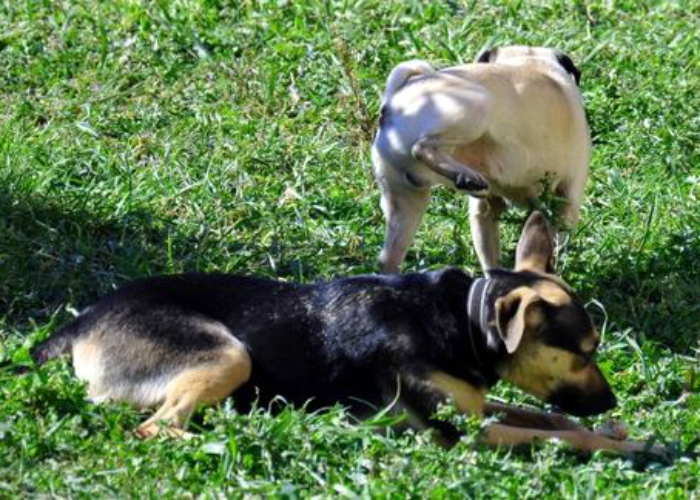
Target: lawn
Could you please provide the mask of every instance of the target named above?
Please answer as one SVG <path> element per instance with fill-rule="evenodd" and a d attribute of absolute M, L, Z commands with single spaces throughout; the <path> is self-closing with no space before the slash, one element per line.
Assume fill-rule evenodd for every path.
<path fill-rule="evenodd" d="M 700 423 L 700 2 L 622 2 L 487 2 L 291 1 L 5 1 L 0 6 L 0 359 L 22 360 L 27 346 L 37 342 L 101 294 L 133 277 L 189 270 L 218 270 L 304 281 L 375 271 L 384 228 L 371 171 L 369 149 L 384 80 L 396 62 L 421 57 L 442 66 L 470 60 L 484 47 L 516 43 L 555 46 L 568 52 L 582 71 L 582 89 L 593 134 L 594 154 L 581 223 L 559 265 L 560 274 L 586 299 L 604 337 L 600 360 L 621 402 L 611 415 L 626 421 L 634 438 L 655 438 L 680 451 L 672 464 L 627 460 L 603 452 L 585 458 L 555 443 L 518 451 L 480 449 L 471 434 L 450 451 L 436 446 L 425 433 L 394 434 L 380 420 L 358 424 L 339 407 L 316 415 L 289 408 L 274 417 L 264 408 L 240 415 L 228 405 L 199 412 L 191 427 L 202 436 L 194 441 L 137 441 L 130 432 L 145 416 L 126 406 L 89 404 L 68 363 L 60 360 L 21 378 L 0 370 L 0 496 L 239 496 L 245 493 L 284 497 L 331 496 L 424 497 L 697 497 L 700 493 L 700 460 L 679 453 L 698 440 Z M 455 265 L 479 272 L 468 230 L 466 197 L 439 189 L 404 268 L 413 270 Z M 506 262 L 512 262 L 515 239 L 526 214 L 512 210 L 503 223 Z M 497 396 L 516 402 L 532 400 L 504 385 Z"/>

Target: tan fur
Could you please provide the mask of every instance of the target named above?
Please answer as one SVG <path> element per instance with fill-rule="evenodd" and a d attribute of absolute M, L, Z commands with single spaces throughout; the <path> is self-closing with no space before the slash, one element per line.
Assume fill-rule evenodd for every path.
<path fill-rule="evenodd" d="M 433 386 L 439 390 L 454 402 L 458 410 L 471 415 L 482 416 L 483 412 L 486 392 L 485 389 L 480 389 L 467 382 L 440 371 L 436 371 L 429 374 L 429 379 Z"/>
<path fill-rule="evenodd" d="M 575 369 L 579 363 L 579 357 L 571 352 L 561 349 L 544 345 L 533 341 L 526 341 L 516 352 L 510 362 L 502 367 L 501 377 L 509 382 L 541 399 L 545 399 L 549 396 L 562 384 L 574 385 L 583 389 L 588 393 L 592 393 L 605 384 L 605 380 L 594 364 L 587 365 L 581 369 Z"/>
<path fill-rule="evenodd" d="M 497 210 L 489 212 L 488 205 L 494 205 L 493 200 L 504 198 L 527 207 L 542 194 L 545 179 L 551 183 L 550 187 L 567 201 L 562 216 L 567 227 L 576 225 L 589 166 L 590 136 L 579 90 L 571 76 L 557 61 L 557 53 L 549 48 L 518 47 L 499 48 L 496 59 L 487 64 L 466 64 L 437 71 L 424 62 L 401 63 L 392 71 L 383 100 L 383 123 L 375 140 L 372 151 L 374 173 L 382 193 L 382 204 L 387 224 L 387 233 L 380 259 L 384 271 L 397 272 L 412 241 L 426 207 L 429 188 L 435 185 L 458 186 L 458 181 L 467 177 L 473 181 L 461 186 L 476 198 L 470 200 L 470 219 L 474 244 L 482 267 L 487 270 L 498 266 Z"/>
<path fill-rule="evenodd" d="M 593 352 L 596 348 L 600 340 L 600 337 L 597 331 L 593 330 L 588 336 L 581 341 L 580 347 L 581 351 L 585 353 L 589 353 Z"/>
<path fill-rule="evenodd" d="M 516 260 L 515 269 L 518 271 L 525 271 L 540 274 L 549 279 L 552 275 L 547 274 L 548 268 L 552 260 L 554 252 L 554 243 L 551 231 L 548 223 L 545 217 L 539 214 L 534 213 L 528 220 L 523 230 L 516 249 Z"/>
<path fill-rule="evenodd" d="M 527 271 L 536 272 L 541 270 L 542 264 L 541 262 L 534 258 L 525 259 L 519 260 L 516 269 L 519 271 Z"/>
<path fill-rule="evenodd" d="M 79 379 L 88 384 L 88 398 L 94 402 L 100 402 L 108 399 L 107 393 L 108 389 L 103 381 L 103 365 L 100 353 L 99 344 L 89 337 L 78 341 L 73 345 L 73 364 L 76 375 Z"/>
<path fill-rule="evenodd" d="M 249 379 L 252 366 L 250 356 L 242 346 L 225 348 L 217 360 L 200 367 L 187 369 L 174 378 L 168 386 L 166 399 L 161 408 L 150 418 L 137 428 L 136 435 L 142 438 L 152 437 L 156 435 L 162 430 L 169 436 L 188 436 L 181 429 L 198 405 L 218 403 L 228 396 Z"/>
<path fill-rule="evenodd" d="M 573 430 L 550 430 L 516 427 L 500 424 L 491 424 L 485 429 L 483 440 L 486 444 L 497 446 L 514 446 L 532 443 L 537 440 L 557 440 L 566 442 L 578 450 L 590 452 L 598 450 L 608 450 L 617 452 L 627 456 L 646 451 L 658 456 L 666 456 L 666 451 L 660 446 L 647 446 L 645 442 L 626 441 L 613 439 L 600 433 L 581 428 Z"/>
<path fill-rule="evenodd" d="M 540 280 L 532 287 L 539 297 L 553 305 L 560 306 L 571 304 L 572 300 L 570 295 L 558 285 L 548 280 Z"/>
<path fill-rule="evenodd" d="M 496 323 L 499 334 L 504 342 L 509 353 L 513 353 L 518 347 L 527 331 L 531 331 L 538 327 L 542 322 L 545 319 L 535 306 L 537 302 L 540 298 L 536 291 L 531 288 L 522 286 L 513 290 L 505 296 L 497 299 L 495 305 L 496 319 Z M 508 311 L 516 304 L 518 305 L 517 311 L 511 318 L 506 318 Z"/>

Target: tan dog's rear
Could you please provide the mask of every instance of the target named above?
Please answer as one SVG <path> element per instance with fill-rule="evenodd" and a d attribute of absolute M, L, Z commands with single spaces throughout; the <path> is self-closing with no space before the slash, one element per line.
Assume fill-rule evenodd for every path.
<path fill-rule="evenodd" d="M 532 206 L 547 182 L 566 202 L 562 215 L 565 226 L 572 227 L 577 221 L 589 165 L 590 135 L 577 83 L 580 74 L 569 58 L 560 52 L 548 48 L 508 47 L 484 52 L 475 63 L 434 71 L 426 62 L 414 61 L 400 64 L 390 74 L 382 104 L 380 127 L 372 149 L 374 173 L 382 193 L 381 203 L 387 222 L 386 238 L 380 259 L 384 271 L 397 272 L 425 212 L 431 187 L 444 184 L 470 193 L 470 218 L 475 247 L 482 267 L 486 270 L 498 267 L 499 248 L 497 220 L 507 200 L 522 206 Z"/>

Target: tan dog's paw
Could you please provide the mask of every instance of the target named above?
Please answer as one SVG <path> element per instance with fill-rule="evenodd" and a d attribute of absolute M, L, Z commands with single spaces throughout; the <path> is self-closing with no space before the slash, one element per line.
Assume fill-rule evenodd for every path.
<path fill-rule="evenodd" d="M 140 439 L 147 439 L 155 437 L 158 433 L 159 429 L 158 425 L 154 424 L 147 424 L 149 425 L 144 425 L 137 427 L 134 431 L 135 436 Z"/>
<path fill-rule="evenodd" d="M 135 429 L 134 433 L 137 438 L 142 439 L 149 439 L 155 437 L 160 434 L 169 438 L 174 438 L 188 440 L 195 438 L 197 435 L 176 427 L 161 426 L 156 423 L 150 423 L 152 424 L 142 425 Z"/>

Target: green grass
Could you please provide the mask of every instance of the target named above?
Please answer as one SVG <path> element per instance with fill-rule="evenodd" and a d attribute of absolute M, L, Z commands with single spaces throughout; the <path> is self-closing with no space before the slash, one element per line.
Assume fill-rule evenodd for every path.
<path fill-rule="evenodd" d="M 470 60 L 485 46 L 519 43 L 556 46 L 570 53 L 583 72 L 582 86 L 594 138 L 593 164 L 579 228 L 560 265 L 564 278 L 590 302 L 605 338 L 601 362 L 621 401 L 613 415 L 627 422 L 634 437 L 650 437 L 687 448 L 700 435 L 700 77 L 700 3 L 623 1 L 530 3 L 342 1 L 338 2 L 187 1 L 17 1 L 0 3 L 0 356 L 21 358 L 26 347 L 69 319 L 68 308 L 79 308 L 131 277 L 186 270 L 220 270 L 306 281 L 375 270 L 384 229 L 370 171 L 369 142 L 383 82 L 393 64 L 416 56 L 443 65 Z M 700 495 L 700 461 L 681 457 L 671 465 L 637 463 L 600 453 L 587 460 L 553 443 L 520 453 L 474 448 L 471 438 L 447 452 L 421 434 L 394 435 L 354 421 L 340 409 L 316 415 L 290 409 L 275 417 L 262 409 L 243 416 L 226 407 L 204 410 L 195 418 L 201 440 L 138 442 L 129 432 L 144 417 L 126 406 L 89 404 L 65 361 L 21 378 L 0 371 L 0 496 L 33 495 L 86 496 L 154 496 L 270 494 L 282 497 L 321 495 L 472 497 L 687 497 Z M 478 270 L 468 234 L 465 198 L 438 190 L 405 268 L 436 268 L 450 264 Z M 512 212 L 503 224 L 509 257 L 525 213 Z M 498 394 L 513 401 L 530 400 L 505 386 Z"/>

